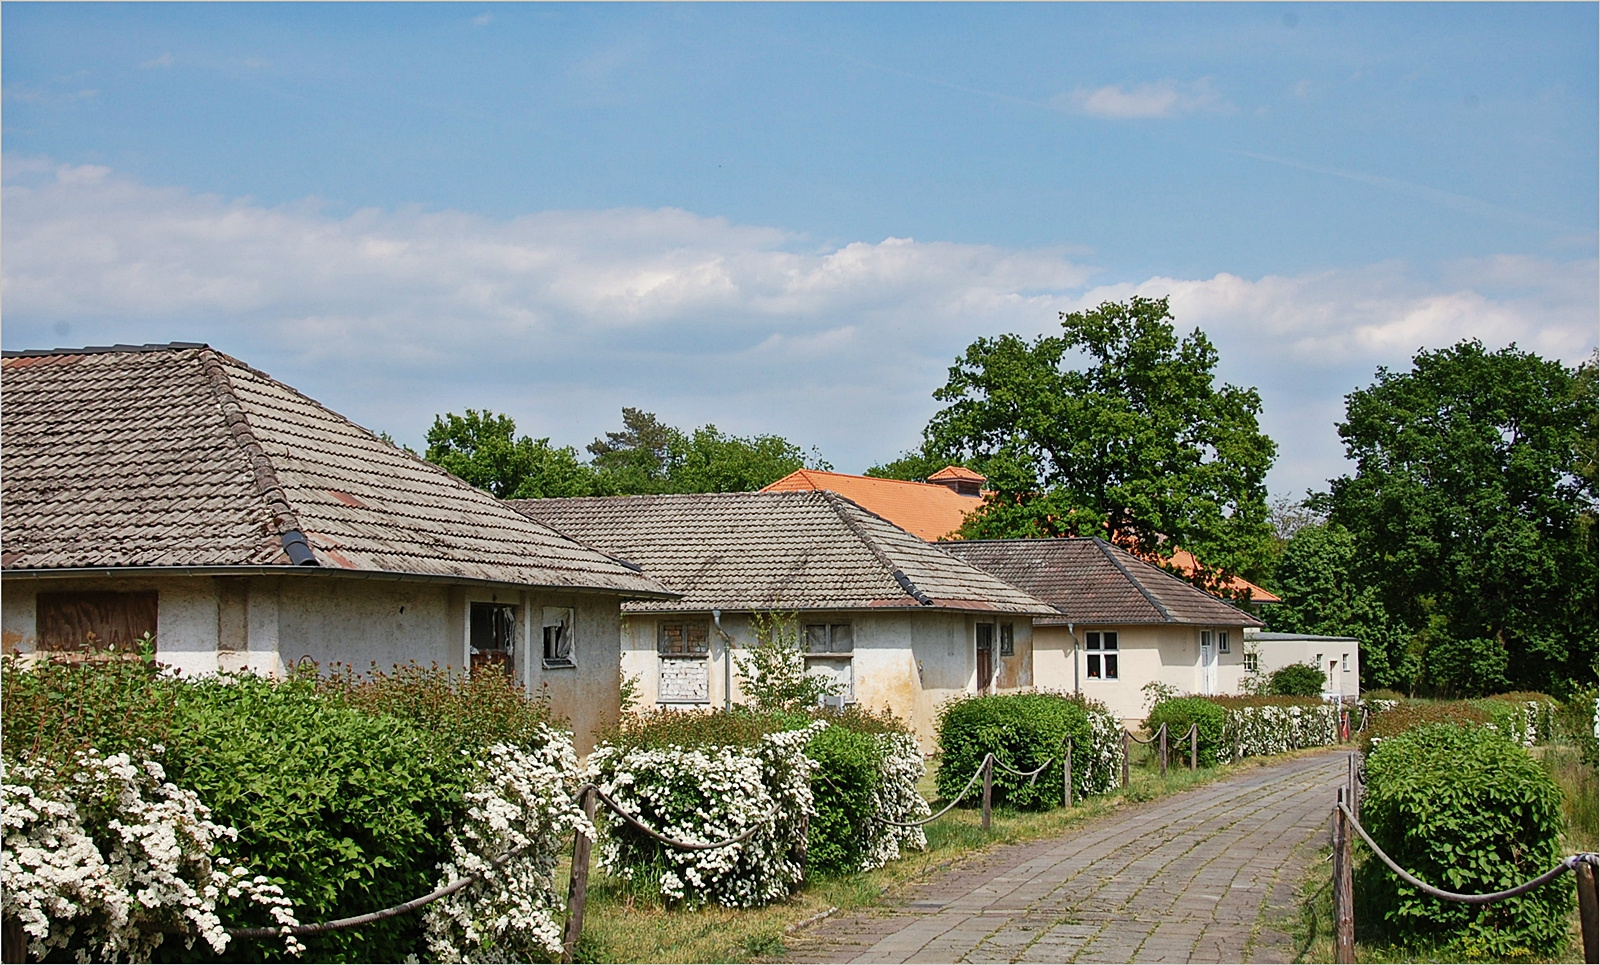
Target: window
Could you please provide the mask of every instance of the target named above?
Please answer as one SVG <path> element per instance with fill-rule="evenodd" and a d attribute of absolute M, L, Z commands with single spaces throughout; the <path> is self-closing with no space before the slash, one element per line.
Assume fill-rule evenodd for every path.
<path fill-rule="evenodd" d="M 546 668 L 575 667 L 573 651 L 574 619 L 574 609 L 566 607 L 544 607 L 542 616 L 543 664 Z"/>
<path fill-rule="evenodd" d="M 708 625 L 703 623 L 662 623 L 659 629 L 658 651 L 661 655 L 678 656 L 703 656 L 709 654 L 709 632 Z"/>
<path fill-rule="evenodd" d="M 82 653 L 110 650 L 129 653 L 135 652 L 141 639 L 147 634 L 153 637 L 157 630 L 158 595 L 155 591 L 122 593 L 112 592 L 38 593 L 36 600 L 36 629 L 39 650 L 60 653 Z"/>
<path fill-rule="evenodd" d="M 1231 649 L 1230 636 L 1228 631 L 1219 631 L 1217 636 L 1219 653 L 1230 653 Z"/>
<path fill-rule="evenodd" d="M 807 654 L 843 654 L 853 652 L 853 633 L 851 624 L 808 624 L 805 628 Z"/>
<path fill-rule="evenodd" d="M 1342 672 L 1349 672 L 1350 668 L 1349 663 L 1349 657 L 1348 653 L 1342 654 L 1342 664 L 1341 668 Z"/>
<path fill-rule="evenodd" d="M 1118 679 L 1118 632 L 1088 632 L 1086 636 L 1086 649 L 1088 653 L 1086 660 L 1086 676 L 1090 679 L 1100 679 L 1111 680 Z"/>
<path fill-rule="evenodd" d="M 1015 656 L 1014 631 L 1014 625 L 1009 623 L 1000 624 L 1000 656 Z"/>
<path fill-rule="evenodd" d="M 514 645 L 516 619 L 514 606 L 494 603 L 472 603 L 470 611 L 470 669 L 475 670 L 491 664 L 499 667 L 508 677 L 513 673 Z"/>
<path fill-rule="evenodd" d="M 824 703 L 839 706 L 854 702 L 853 679 L 853 628 L 851 624 L 805 624 L 804 629 L 808 671 L 829 680 L 837 685 L 838 693 L 834 698 L 824 698 Z"/>
<path fill-rule="evenodd" d="M 1258 672 L 1259 666 L 1258 654 L 1253 652 L 1246 651 L 1244 655 L 1244 667 L 1247 672 L 1252 673 Z"/>

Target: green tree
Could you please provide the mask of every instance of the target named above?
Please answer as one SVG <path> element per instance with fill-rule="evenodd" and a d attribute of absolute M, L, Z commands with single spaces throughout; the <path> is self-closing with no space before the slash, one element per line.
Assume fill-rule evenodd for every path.
<path fill-rule="evenodd" d="M 1027 341 L 1014 335 L 976 341 L 957 361 L 935 398 L 946 404 L 927 426 L 925 452 L 949 454 L 983 472 L 995 494 L 962 528 L 967 537 L 1098 535 L 1150 556 L 1167 557 L 1176 546 L 1191 551 L 1204 566 L 1194 579 L 1203 585 L 1219 588 L 1232 574 L 1255 575 L 1266 563 L 1270 538 L 1264 478 L 1277 449 L 1256 423 L 1262 406 L 1257 391 L 1214 382 L 1218 353 L 1199 329 L 1179 339 L 1166 300 L 1136 297 L 1125 303 L 1108 302 L 1090 311 L 1061 314 L 1062 334 Z M 1088 356 L 1086 367 L 1073 367 L 1078 355 Z"/>
<path fill-rule="evenodd" d="M 598 489 L 594 472 L 579 460 L 576 450 L 570 447 L 553 447 L 547 438 L 535 440 L 526 435 L 516 438 L 514 421 L 507 415 L 469 409 L 464 417 L 451 413 L 437 417 L 427 434 L 426 459 L 466 481 L 501 498 L 539 498 L 593 495 Z"/>
<path fill-rule="evenodd" d="M 1360 641 L 1362 687 L 1412 690 L 1420 669 L 1420 655 L 1412 645 L 1414 637 L 1393 625 L 1375 585 L 1356 576 L 1354 536 L 1336 523 L 1322 522 L 1299 526 L 1284 543 L 1271 586 L 1284 602 L 1265 608 L 1264 619 L 1270 631 L 1353 637 Z"/>
<path fill-rule="evenodd" d="M 864 474 L 871 477 L 923 482 L 931 475 L 948 466 L 961 464 L 959 459 L 937 451 L 930 445 L 925 443 L 921 449 L 904 452 L 899 458 L 883 464 L 869 467 Z"/>
<path fill-rule="evenodd" d="M 588 448 L 603 491 L 614 494 L 633 494 L 755 491 L 809 464 L 805 452 L 788 440 L 771 434 L 747 438 L 724 434 L 711 424 L 687 433 L 661 422 L 655 414 L 629 407 L 622 410 L 624 429 L 593 441 Z M 811 465 L 816 468 L 828 468 L 813 449 Z"/>
<path fill-rule="evenodd" d="M 1338 429 L 1357 472 L 1334 480 L 1317 507 L 1352 535 L 1354 578 L 1374 588 L 1390 621 L 1408 635 L 1421 660 L 1415 671 L 1424 685 L 1442 694 L 1471 694 L 1513 689 L 1568 693 L 1578 681 L 1593 681 L 1596 668 L 1595 454 L 1597 407 L 1595 359 L 1574 368 L 1510 347 L 1492 353 L 1475 340 L 1416 355 L 1409 373 L 1379 368 L 1374 385 L 1347 395 L 1347 418 Z"/>

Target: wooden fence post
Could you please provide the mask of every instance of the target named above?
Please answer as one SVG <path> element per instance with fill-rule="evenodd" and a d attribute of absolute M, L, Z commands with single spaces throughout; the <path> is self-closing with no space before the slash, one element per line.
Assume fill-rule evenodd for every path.
<path fill-rule="evenodd" d="M 981 821 L 983 831 L 989 831 L 991 824 L 991 803 L 993 760 L 992 755 L 986 755 L 983 765 L 982 815 Z"/>
<path fill-rule="evenodd" d="M 562 963 L 572 963 L 583 926 L 592 843 L 591 839 L 579 831 L 575 835 L 568 896 L 569 916 L 563 938 Z M 597 789 L 591 786 L 584 789 L 579 804 L 592 826 L 597 807 Z"/>
<path fill-rule="evenodd" d="M 1129 769 L 1130 733 L 1124 729 L 1122 735 L 1121 786 L 1125 788 L 1129 785 Z"/>
<path fill-rule="evenodd" d="M 1066 742 L 1064 762 L 1064 777 L 1063 784 L 1064 806 L 1070 808 L 1072 804 L 1073 795 L 1072 780 L 1072 742 L 1069 736 Z"/>
<path fill-rule="evenodd" d="M 1351 832 L 1343 808 L 1336 806 L 1334 813 L 1334 869 L 1333 893 L 1335 941 L 1335 963 L 1355 963 L 1351 836 Z M 1345 789 L 1339 788 L 1337 801 L 1340 806 L 1346 804 Z"/>
<path fill-rule="evenodd" d="M 1198 747 L 1198 729 L 1197 724 L 1192 724 L 1189 732 L 1190 748 L 1190 756 L 1189 765 L 1191 772 L 1197 771 Z"/>
<path fill-rule="evenodd" d="M 1168 733 L 1167 724 L 1163 723 L 1160 728 L 1159 735 L 1160 749 L 1159 747 L 1161 775 L 1164 780 L 1167 775 L 1169 750 L 1168 747 Z"/>
<path fill-rule="evenodd" d="M 1595 866 L 1591 861 L 1579 861 L 1574 869 L 1580 916 L 1583 949 L 1586 963 L 1600 963 L 1600 883 L 1597 879 Z"/>

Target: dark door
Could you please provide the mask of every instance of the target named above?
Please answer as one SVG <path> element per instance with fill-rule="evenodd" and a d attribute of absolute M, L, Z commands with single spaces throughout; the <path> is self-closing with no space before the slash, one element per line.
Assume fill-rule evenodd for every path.
<path fill-rule="evenodd" d="M 994 624 L 977 624 L 976 629 L 977 686 L 980 694 L 989 694 L 993 673 Z"/>

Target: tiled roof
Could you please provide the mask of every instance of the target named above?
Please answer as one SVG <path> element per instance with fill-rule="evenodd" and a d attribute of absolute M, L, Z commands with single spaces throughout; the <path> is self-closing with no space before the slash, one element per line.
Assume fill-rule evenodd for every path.
<path fill-rule="evenodd" d="M 206 346 L 178 345 L 5 354 L 1 367 L 5 418 L 3 460 L 3 566 L 7 571 L 93 567 L 286 565 L 310 561 L 329 568 L 660 595 L 666 592 L 658 583 L 606 555 L 561 536 L 457 478 L 387 442 L 268 376 Z"/>
<path fill-rule="evenodd" d="M 1053 605 L 1061 617 L 1035 621 L 1041 624 L 1115 625 L 1120 624 L 1188 624 L 1222 626 L 1260 626 L 1261 620 L 1104 541 L 1091 538 L 1060 538 L 1052 539 L 978 540 L 940 544 L 949 552 Z"/>
<path fill-rule="evenodd" d="M 1024 613 L 1051 613 L 1051 607 L 831 492 L 762 492 L 527 500 L 510 500 L 511 505 L 561 532 L 637 564 L 683 596 L 682 600 L 626 604 L 631 610 L 774 610 L 938 607 Z"/>
<path fill-rule="evenodd" d="M 942 480 L 946 479 L 972 481 L 980 483 L 986 481 L 986 476 L 964 467 L 952 465 L 944 468 L 928 476 L 929 480 Z"/>
<path fill-rule="evenodd" d="M 1282 603 L 1281 598 L 1248 580 L 1238 576 L 1232 576 L 1226 583 L 1227 588 L 1234 591 L 1243 591 L 1249 594 L 1250 599 L 1256 603 L 1273 604 Z M 1192 575 L 1195 571 L 1197 565 L 1196 558 L 1185 549 L 1175 549 L 1167 563 L 1181 572 Z"/>
<path fill-rule="evenodd" d="M 822 491 L 835 492 L 917 536 L 930 541 L 946 538 L 959 529 L 966 515 L 982 506 L 980 498 L 960 495 L 943 485 L 801 469 L 766 487 L 763 492 Z"/>

